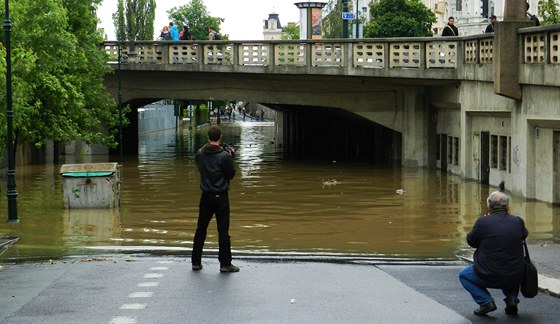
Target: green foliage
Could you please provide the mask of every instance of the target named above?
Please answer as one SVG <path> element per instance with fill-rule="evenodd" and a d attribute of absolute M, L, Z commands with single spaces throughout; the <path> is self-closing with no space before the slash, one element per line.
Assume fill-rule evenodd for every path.
<path fill-rule="evenodd" d="M 127 40 L 153 40 L 156 3 L 156 0 L 118 0 L 117 10 L 113 15 L 113 19 L 116 31 L 117 39 L 122 41 Z"/>
<path fill-rule="evenodd" d="M 539 7 L 539 13 L 542 18 L 541 25 L 549 25 L 556 24 L 560 23 L 560 5 L 554 0 L 544 0 Z"/>
<path fill-rule="evenodd" d="M 342 26 L 343 20 L 341 19 L 342 15 L 342 3 L 338 0 L 329 0 L 323 11 L 329 13 L 322 19 L 323 37 L 326 39 L 335 39 L 342 38 Z"/>
<path fill-rule="evenodd" d="M 13 23 L 12 37 L 13 87 L 15 117 L 13 122 L 17 139 L 40 146 L 49 141 L 67 141 L 80 140 L 89 143 L 115 144 L 114 138 L 103 127 L 114 124 L 117 116 L 116 108 L 104 85 L 104 75 L 111 71 L 106 63 L 107 55 L 98 47 L 102 40 L 102 36 L 97 30 L 97 18 L 94 11 L 102 0 L 75 1 L 71 0 L 19 0 L 11 5 L 11 19 Z M 3 114 L 0 133 L 5 134 L 5 118 Z M 5 147 L 5 138 L 0 138 L 1 149 Z M 5 94 L 0 97 L 5 103 Z M 1 67 L 6 68 L 5 59 Z M 1 81 L 5 85 L 4 74 Z"/>
<path fill-rule="evenodd" d="M 124 9 L 124 5 L 123 0 L 118 0 L 117 8 L 117 12 L 116 12 L 112 15 L 115 26 L 115 33 L 118 41 L 122 41 L 120 42 L 126 41 L 126 34 L 125 29 L 126 27 Z"/>
<path fill-rule="evenodd" d="M 169 18 L 180 30 L 184 26 L 188 26 L 192 34 L 193 40 L 208 40 L 209 36 L 208 27 L 213 27 L 215 31 L 219 33 L 222 40 L 228 39 L 228 36 L 220 33 L 220 32 L 221 23 L 225 20 L 222 18 L 214 17 L 210 16 L 207 9 L 202 0 L 191 0 L 188 4 L 179 7 L 175 7 L 168 11 Z"/>
<path fill-rule="evenodd" d="M 281 38 L 283 40 L 299 40 L 300 38 L 300 28 L 294 23 L 289 23 L 284 29 Z"/>
<path fill-rule="evenodd" d="M 436 22 L 435 14 L 422 3 L 418 0 L 380 0 L 379 2 L 370 4 L 370 9 L 372 21 L 366 24 L 364 31 L 364 36 L 376 38 L 381 37 L 421 37 L 432 36 L 431 25 Z"/>

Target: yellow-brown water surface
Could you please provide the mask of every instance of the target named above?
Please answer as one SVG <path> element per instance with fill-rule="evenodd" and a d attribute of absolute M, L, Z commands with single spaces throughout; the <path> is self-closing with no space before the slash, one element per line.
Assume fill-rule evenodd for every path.
<path fill-rule="evenodd" d="M 377 166 L 372 163 L 344 163 L 337 161 L 290 161 L 282 158 L 273 123 L 240 122 L 223 124 L 224 141 L 235 146 L 237 174 L 231 185 L 231 234 L 234 253 L 279 253 L 292 252 L 327 254 L 445 258 L 453 257 L 455 251 L 465 246 L 465 236 L 478 216 L 482 213 L 486 195 L 495 189 L 438 172 L 425 169 L 404 169 L 397 166 Z M 194 162 L 195 151 L 205 142 L 205 132 L 184 130 L 177 135 L 174 130 L 141 135 L 138 157 L 125 157 L 122 171 L 121 208 L 114 210 L 68 210 L 63 208 L 62 180 L 59 174 L 61 164 L 16 167 L 19 224 L 7 224 L 6 198 L 0 200 L 0 236 L 17 236 L 21 239 L 0 256 L 0 260 L 50 258 L 112 251 L 116 248 L 139 247 L 175 249 L 189 253 L 196 225 L 199 198 L 198 175 Z M 560 236 L 560 209 L 549 204 L 513 196 L 511 206 L 512 213 L 525 217 L 532 241 L 557 241 Z M 217 235 L 213 221 L 205 248 L 211 251 L 217 247 Z M 96 157 L 94 161 L 107 161 L 107 157 Z M 6 192 L 5 178 L 2 182 L 2 193 Z"/>

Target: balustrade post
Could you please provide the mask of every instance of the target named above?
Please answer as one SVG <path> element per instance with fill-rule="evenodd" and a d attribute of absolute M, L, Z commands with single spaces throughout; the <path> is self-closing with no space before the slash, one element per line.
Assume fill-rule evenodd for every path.
<path fill-rule="evenodd" d="M 171 48 L 170 42 L 165 42 L 163 48 L 162 58 L 163 60 L 163 64 L 168 65 L 170 62 L 170 53 L 173 51 L 170 51 L 170 46 Z"/>
<path fill-rule="evenodd" d="M 268 66 L 275 66 L 275 52 L 276 46 L 279 44 L 275 43 L 269 43 L 271 44 L 267 44 L 268 48 Z"/>
<path fill-rule="evenodd" d="M 312 42 L 308 41 L 305 44 L 305 60 L 308 71 L 313 65 L 313 56 L 314 47 L 315 43 L 310 43 Z"/>
<path fill-rule="evenodd" d="M 419 67 L 418 65 L 419 70 L 426 70 L 427 68 L 427 64 L 426 59 L 428 56 L 426 52 L 429 50 L 427 46 L 427 42 L 426 41 L 422 41 L 418 44 L 420 44 L 419 53 L 420 57 L 419 58 Z"/>
<path fill-rule="evenodd" d="M 242 55 L 240 55 L 240 50 L 241 52 L 243 48 L 243 44 L 241 43 L 233 43 L 231 44 L 233 53 L 232 54 L 232 61 L 233 69 L 236 70 L 236 68 L 243 65 L 242 59 Z"/>

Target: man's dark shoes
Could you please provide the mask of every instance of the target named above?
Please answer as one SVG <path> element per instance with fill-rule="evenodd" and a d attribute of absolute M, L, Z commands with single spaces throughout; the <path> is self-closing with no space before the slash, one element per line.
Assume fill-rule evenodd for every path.
<path fill-rule="evenodd" d="M 230 266 L 220 266 L 220 272 L 228 273 L 231 272 L 239 272 L 240 270 L 240 268 L 236 266 L 232 265 L 228 265 Z"/>
<path fill-rule="evenodd" d="M 201 265 L 197 265 L 193 264 L 192 266 L 192 270 L 195 271 L 199 271 L 203 269 L 203 266 Z"/>
<path fill-rule="evenodd" d="M 494 301 L 490 301 L 480 306 L 478 309 L 474 310 L 474 314 L 480 316 L 486 315 L 488 313 L 493 311 L 497 309 L 496 305 L 495 305 Z"/>
<path fill-rule="evenodd" d="M 507 299 L 505 300 L 506 304 L 505 313 L 509 315 L 517 315 L 518 313 L 517 301 L 514 299 Z"/>

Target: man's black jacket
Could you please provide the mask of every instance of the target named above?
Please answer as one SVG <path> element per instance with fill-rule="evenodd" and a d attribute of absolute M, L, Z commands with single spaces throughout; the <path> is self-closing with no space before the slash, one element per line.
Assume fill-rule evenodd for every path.
<path fill-rule="evenodd" d="M 200 173 L 200 187 L 203 192 L 215 193 L 226 192 L 229 190 L 229 182 L 235 175 L 235 170 L 232 156 L 219 145 L 207 144 L 197 151 L 195 159 L 197 167 Z"/>
<path fill-rule="evenodd" d="M 524 273 L 524 259 L 523 240 L 527 237 L 528 233 L 523 220 L 519 217 L 510 215 L 506 213 L 495 213 L 485 216 L 481 216 L 475 223 L 471 231 L 467 236 L 467 241 L 470 246 L 476 248 L 474 256 L 474 269 L 476 274 L 487 283 L 489 287 L 495 288 L 514 287 L 520 284 Z"/>

